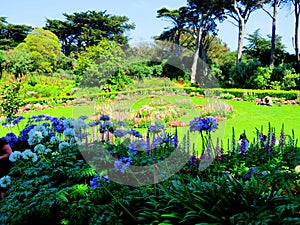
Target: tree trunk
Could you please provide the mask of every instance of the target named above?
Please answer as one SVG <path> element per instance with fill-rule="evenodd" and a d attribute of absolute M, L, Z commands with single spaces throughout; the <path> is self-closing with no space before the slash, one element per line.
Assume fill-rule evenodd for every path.
<path fill-rule="evenodd" d="M 299 23 L 299 6 L 298 4 L 300 3 L 295 2 L 295 50 L 296 62 L 297 68 L 296 66 L 297 73 L 300 73 L 300 66 L 299 49 L 298 37 Z"/>
<path fill-rule="evenodd" d="M 237 2 L 238 1 L 234 0 L 234 9 L 237 14 L 239 19 L 238 26 L 238 51 L 237 58 L 236 62 L 237 64 L 241 62 L 242 58 L 243 43 L 245 32 L 245 20 L 242 16 L 237 6 Z"/>
<path fill-rule="evenodd" d="M 238 51 L 236 63 L 238 64 L 239 63 L 242 61 L 242 57 L 243 43 L 245 32 L 245 28 L 244 19 L 243 19 L 239 21 L 239 25 L 238 38 Z"/>
<path fill-rule="evenodd" d="M 203 32 L 203 28 L 201 24 L 199 27 L 199 28 L 196 40 L 194 56 L 193 57 L 193 61 L 191 69 L 191 82 L 192 84 L 196 83 L 197 66 L 199 55 L 200 47 L 201 37 Z"/>
<path fill-rule="evenodd" d="M 179 30 L 177 35 L 176 33 L 175 40 L 175 56 L 179 57 L 179 51 L 180 37 L 180 32 Z"/>
<path fill-rule="evenodd" d="M 271 47 L 270 64 L 271 67 L 274 66 L 275 60 L 276 41 L 276 26 L 277 10 L 277 0 L 274 0 L 273 10 L 272 23 L 272 30 Z"/>

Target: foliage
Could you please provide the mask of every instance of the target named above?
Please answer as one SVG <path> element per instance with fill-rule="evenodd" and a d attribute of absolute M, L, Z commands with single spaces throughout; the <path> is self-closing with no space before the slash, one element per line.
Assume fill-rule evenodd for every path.
<path fill-rule="evenodd" d="M 17 45 L 24 41 L 24 40 L 29 32 L 31 32 L 33 28 L 32 27 L 27 25 L 23 25 L 11 24 L 7 22 L 5 17 L 0 17 L 0 50 L 7 50 L 15 48 Z"/>
<path fill-rule="evenodd" d="M 245 82 L 249 85 L 246 85 L 251 88 L 263 89 L 267 89 L 269 87 L 271 75 L 271 69 L 267 67 L 262 67 L 260 66 L 254 71 L 253 76 L 252 76 Z"/>
<path fill-rule="evenodd" d="M 99 44 L 103 39 L 107 39 L 111 41 L 117 42 L 119 44 L 127 44 L 128 39 L 125 35 L 125 32 L 135 28 L 134 24 L 128 22 L 129 19 L 125 16 L 119 16 L 107 14 L 106 11 L 102 11 L 98 12 L 94 11 L 88 11 L 84 12 L 79 12 L 71 14 L 64 13 L 65 21 L 47 19 L 45 29 L 49 30 L 57 35 L 62 44 L 62 50 L 65 55 L 69 56 L 71 52 L 80 52 L 84 50 L 88 47 Z M 82 29 L 78 29 L 79 26 Z"/>
<path fill-rule="evenodd" d="M 19 92 L 21 88 L 21 81 L 19 80 L 17 81 L 13 81 L 7 84 L 5 84 L 1 90 L 1 100 L 0 104 L 1 112 L 5 117 L 10 117 L 15 116 L 15 115 L 18 111 L 20 107 L 23 103 L 22 99 L 20 97 Z"/>
<path fill-rule="evenodd" d="M 34 70 L 33 62 L 34 58 L 27 52 L 24 50 L 9 50 L 4 53 L 5 55 L 5 60 L 3 63 L 3 65 L 4 69 L 11 73 L 13 73 L 16 78 L 21 77 L 24 75 L 25 75 Z"/>
<path fill-rule="evenodd" d="M 260 36 L 259 32 L 259 28 L 254 33 L 249 35 L 246 39 L 247 39 L 249 43 L 248 45 L 244 47 L 244 54 L 252 59 L 255 59 L 261 62 L 263 66 L 268 66 L 270 63 L 270 59 L 271 45 L 270 36 L 268 36 L 268 40 Z M 281 42 L 282 37 L 278 36 L 276 36 L 275 58 L 275 62 L 274 65 L 277 66 L 284 62 L 287 54 L 284 49 L 284 45 Z"/>
<path fill-rule="evenodd" d="M 23 43 L 19 44 L 16 48 L 17 51 L 24 51 L 28 53 L 32 57 L 33 61 L 33 67 L 35 71 L 40 72 L 46 73 L 50 73 L 56 70 L 57 61 L 60 54 L 61 45 L 57 36 L 53 33 L 47 30 L 44 30 L 40 28 L 35 28 L 32 32 L 28 34 Z"/>

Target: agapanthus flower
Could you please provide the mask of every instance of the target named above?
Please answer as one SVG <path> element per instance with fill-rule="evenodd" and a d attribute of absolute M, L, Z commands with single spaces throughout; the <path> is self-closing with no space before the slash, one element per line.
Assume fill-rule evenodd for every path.
<path fill-rule="evenodd" d="M 110 181 L 107 175 L 104 175 L 100 177 L 97 173 L 92 180 L 91 179 L 90 184 L 92 189 L 96 189 L 97 187 L 101 186 L 101 182 L 103 181 L 107 183 L 110 183 Z"/>
<path fill-rule="evenodd" d="M 36 162 L 38 159 L 37 155 L 35 155 L 37 154 L 33 152 L 29 149 L 26 149 L 23 153 L 22 151 L 22 155 L 23 159 L 28 160 L 32 160 L 32 162 Z"/>
<path fill-rule="evenodd" d="M 160 124 L 154 124 L 156 125 L 151 125 L 148 127 L 148 131 L 151 133 L 157 134 L 163 131 L 164 129 L 164 125 Z"/>
<path fill-rule="evenodd" d="M 192 155 L 190 158 L 190 166 L 196 166 L 197 164 L 197 159 L 196 155 Z"/>
<path fill-rule="evenodd" d="M 119 138 L 121 138 L 127 135 L 128 131 L 127 130 L 123 130 L 119 129 L 120 130 L 116 130 L 114 133 L 115 136 Z"/>
<path fill-rule="evenodd" d="M 142 138 L 142 136 L 138 131 L 131 129 L 129 131 L 128 129 L 128 134 L 132 134 L 131 135 L 138 138 Z"/>
<path fill-rule="evenodd" d="M 73 138 L 75 136 L 75 132 L 73 128 L 66 128 L 63 133 L 66 138 L 69 139 Z"/>
<path fill-rule="evenodd" d="M 13 125 L 17 125 L 19 123 L 26 118 L 22 116 L 20 116 L 16 118 L 12 121 Z"/>
<path fill-rule="evenodd" d="M 51 152 L 52 152 L 52 150 L 48 148 L 47 148 L 43 145 L 41 144 L 39 144 L 34 147 L 34 152 L 36 152 L 36 153 L 41 155 L 45 155 Z"/>
<path fill-rule="evenodd" d="M 5 137 L 5 139 L 12 147 L 16 142 L 17 144 L 18 139 L 16 135 L 14 133 L 10 132 L 11 133 L 7 133 Z"/>
<path fill-rule="evenodd" d="M 79 119 L 84 120 L 88 118 L 87 116 L 83 116 L 83 115 L 79 117 Z"/>
<path fill-rule="evenodd" d="M 118 172 L 124 173 L 129 166 L 131 165 L 132 161 L 132 159 L 127 157 L 120 157 L 119 159 L 114 162 L 114 166 L 116 171 L 120 171 Z"/>
<path fill-rule="evenodd" d="M 146 151 L 148 146 L 147 142 L 143 140 L 134 140 L 128 147 L 130 151 L 132 154 L 136 154 L 136 151 Z"/>
<path fill-rule="evenodd" d="M 109 121 L 110 119 L 110 117 L 106 115 L 102 115 L 100 118 L 100 120 L 105 121 Z"/>
<path fill-rule="evenodd" d="M 69 143 L 67 142 L 61 142 L 59 145 L 59 150 L 61 151 L 66 149 L 70 147 Z"/>
<path fill-rule="evenodd" d="M 6 188 L 11 184 L 11 180 L 10 176 L 7 175 L 1 178 L 0 179 L 0 187 L 5 188 Z"/>
<path fill-rule="evenodd" d="M 35 132 L 31 132 L 29 135 L 28 144 L 31 146 L 35 145 L 39 143 L 41 143 L 41 141 L 42 141 L 44 137 L 41 131 L 33 131 Z"/>
<path fill-rule="evenodd" d="M 67 118 L 64 122 L 64 126 L 67 128 L 74 128 L 74 119 L 70 118 L 68 120 Z"/>
<path fill-rule="evenodd" d="M 50 138 L 50 143 L 53 144 L 57 144 L 61 142 L 61 141 L 60 137 L 56 136 L 54 136 Z"/>
<path fill-rule="evenodd" d="M 217 122 L 214 118 L 210 117 L 196 117 L 198 118 L 194 118 L 194 120 L 190 121 L 190 131 L 192 132 L 196 131 L 200 132 L 205 131 L 208 133 L 209 132 L 215 131 L 218 127 L 218 123 Z"/>
<path fill-rule="evenodd" d="M 19 151 L 14 151 L 10 154 L 9 159 L 11 162 L 15 162 L 21 159 L 22 159 L 22 153 Z"/>

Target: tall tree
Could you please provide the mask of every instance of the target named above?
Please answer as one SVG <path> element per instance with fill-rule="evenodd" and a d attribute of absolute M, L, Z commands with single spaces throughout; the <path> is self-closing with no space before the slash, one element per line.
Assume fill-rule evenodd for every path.
<path fill-rule="evenodd" d="M 214 31 L 216 28 L 216 21 L 224 19 L 224 8 L 227 1 L 217 0 L 207 0 L 203 1 L 193 0 L 188 0 L 188 5 L 190 12 L 190 22 L 191 26 L 195 32 L 196 36 L 195 48 L 191 70 L 191 83 L 196 83 L 196 78 L 199 77 L 197 82 L 203 85 L 203 78 L 207 75 L 206 56 L 204 47 L 201 52 L 201 46 L 203 47 L 202 42 L 206 34 L 210 31 Z M 197 76 L 197 68 L 199 55 L 201 55 L 203 60 L 200 67 L 202 71 Z"/>
<path fill-rule="evenodd" d="M 299 47 L 299 25 L 300 7 L 300 0 L 293 0 L 291 1 L 294 7 L 295 23 L 295 29 L 294 40 L 294 44 L 296 60 L 296 69 L 297 73 L 300 73 L 300 64 Z"/>
<path fill-rule="evenodd" d="M 272 20 L 272 26 L 271 43 L 270 60 L 270 66 L 274 66 L 275 60 L 276 41 L 276 27 L 277 27 L 276 23 L 277 19 L 278 9 L 282 3 L 283 4 L 286 3 L 286 0 L 270 0 L 266 2 L 269 3 L 270 3 L 272 7 L 273 11 L 272 15 L 268 10 L 266 10 L 263 6 L 262 8 L 270 17 Z"/>
<path fill-rule="evenodd" d="M 0 50 L 6 50 L 15 48 L 19 43 L 23 42 L 26 37 L 33 29 L 32 26 L 11 24 L 6 21 L 6 17 L 0 17 Z"/>
<path fill-rule="evenodd" d="M 124 16 L 118 16 L 114 15 L 106 14 L 106 11 L 102 11 L 98 12 L 94 11 L 86 11 L 88 12 L 83 12 L 71 14 L 64 13 L 65 21 L 47 19 L 45 28 L 51 31 L 56 34 L 59 38 L 62 45 L 62 49 L 65 54 L 68 55 L 73 51 L 79 52 L 83 50 L 88 46 L 97 45 L 101 40 L 106 39 L 110 40 L 115 41 L 120 44 L 127 44 L 128 38 L 125 34 L 125 32 L 136 27 L 134 24 L 127 22 L 130 20 Z"/>
<path fill-rule="evenodd" d="M 233 0 L 227 5 L 228 13 L 229 17 L 233 18 L 237 23 L 238 24 L 234 24 L 238 27 L 238 49 L 237 58 L 236 62 L 238 63 L 241 62 L 242 58 L 243 42 L 245 35 L 245 27 L 248 20 L 252 12 L 256 10 L 262 6 L 264 1 L 265 0 L 258 0 L 260 1 L 254 0 Z"/>
<path fill-rule="evenodd" d="M 163 18 L 172 22 L 173 24 L 173 28 L 169 29 L 168 30 L 163 32 L 157 39 L 160 40 L 166 40 L 174 42 L 175 46 L 175 55 L 179 57 L 179 51 L 180 39 L 181 35 L 184 31 L 187 24 L 188 10 L 186 6 L 182 7 L 178 9 L 170 10 L 166 8 L 162 8 L 157 11 L 158 15 L 156 16 L 159 18 Z"/>

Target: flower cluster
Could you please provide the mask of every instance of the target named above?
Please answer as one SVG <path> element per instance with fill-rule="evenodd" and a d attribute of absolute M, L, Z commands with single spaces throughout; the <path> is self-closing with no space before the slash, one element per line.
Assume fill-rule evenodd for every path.
<path fill-rule="evenodd" d="M 148 143 L 146 141 L 142 140 L 134 140 L 128 147 L 131 153 L 131 154 L 135 155 L 137 151 L 146 151 L 148 147 Z"/>
<path fill-rule="evenodd" d="M 29 134 L 28 144 L 31 146 L 41 143 L 41 141 L 44 139 L 42 138 L 48 137 L 48 133 L 45 127 L 41 125 L 36 125 L 29 131 L 28 136 Z"/>
<path fill-rule="evenodd" d="M 124 173 L 129 166 L 131 165 L 132 161 L 132 159 L 127 157 L 120 157 L 119 159 L 114 162 L 114 166 L 116 171 L 120 171 L 118 172 Z"/>
<path fill-rule="evenodd" d="M 6 175 L 8 176 L 5 176 L 0 179 L 0 187 L 5 188 L 6 188 L 11 184 L 11 180 L 10 176 Z"/>
<path fill-rule="evenodd" d="M 148 128 L 148 132 L 150 133 L 157 134 L 164 130 L 164 125 L 160 124 L 156 124 L 154 125 L 150 125 Z"/>
<path fill-rule="evenodd" d="M 210 117 L 197 117 L 193 119 L 195 120 L 190 121 L 190 131 L 193 132 L 197 131 L 199 132 L 206 131 L 206 133 L 208 133 L 214 131 L 218 128 L 218 124 L 216 120 L 214 118 Z"/>
<path fill-rule="evenodd" d="M 96 174 L 92 180 L 91 179 L 90 184 L 92 189 L 96 189 L 97 187 L 101 186 L 101 182 L 103 182 L 103 181 L 107 183 L 110 183 L 110 180 L 109 180 L 107 175 L 101 176 L 100 178 L 99 174 Z"/>
<path fill-rule="evenodd" d="M 31 160 L 32 162 L 36 162 L 38 159 L 37 154 L 33 152 L 29 149 L 27 149 L 23 152 L 17 151 L 13 151 L 11 155 L 10 153 L 9 159 L 11 162 L 15 162 L 22 159 L 27 160 Z"/>

